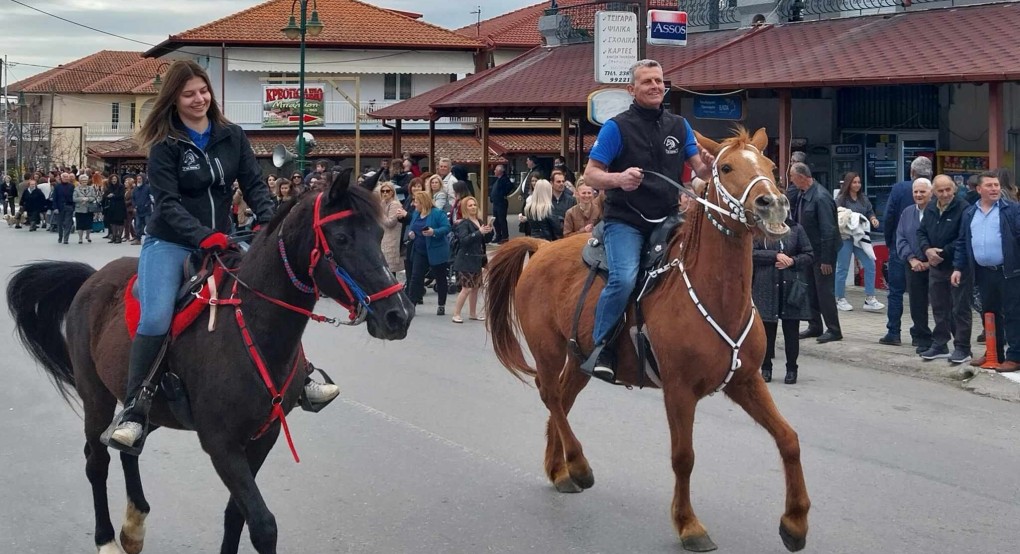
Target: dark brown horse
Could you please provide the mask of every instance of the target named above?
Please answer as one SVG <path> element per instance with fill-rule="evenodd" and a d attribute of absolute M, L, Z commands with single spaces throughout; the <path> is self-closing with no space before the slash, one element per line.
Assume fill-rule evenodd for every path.
<path fill-rule="evenodd" d="M 127 511 L 118 546 L 109 513 L 106 482 L 110 457 L 100 439 L 125 391 L 130 340 L 125 322 L 125 286 L 137 268 L 137 258 L 121 258 L 97 271 L 81 263 L 47 262 L 32 264 L 17 271 L 7 287 L 8 303 L 22 341 L 44 367 L 66 400 L 74 387 L 84 406 L 86 474 L 92 486 L 96 521 L 95 541 L 100 554 L 141 552 L 144 539 L 144 522 L 150 508 L 143 495 L 137 457 L 121 453 L 128 494 Z M 296 365 L 305 366 L 300 341 L 309 318 L 298 311 L 314 308 L 319 295 L 300 291 L 290 279 L 281 248 L 298 281 L 348 305 L 359 305 L 356 284 L 369 293 L 391 289 L 396 284 L 386 268 L 380 247 L 382 234 L 379 201 L 365 189 L 349 186 L 350 170 L 345 170 L 322 195 L 309 193 L 285 205 L 258 235 L 237 269 L 236 280 L 250 287 L 238 286 L 237 295 L 247 328 L 258 347 L 275 387 L 281 387 Z M 236 553 L 244 524 L 248 523 L 251 541 L 259 554 L 277 553 L 277 527 L 254 479 L 280 432 L 279 420 L 256 440 L 275 403 L 246 349 L 232 306 L 220 306 L 215 331 L 208 332 L 209 310 L 176 339 L 167 356 L 167 366 L 181 377 L 189 395 L 195 428 L 202 446 L 231 495 L 225 514 L 221 553 Z M 415 309 L 401 292 L 361 305 L 371 336 L 382 339 L 404 339 Z M 151 413 L 152 425 L 181 428 L 159 395 Z M 289 412 L 301 392 L 304 374 L 300 371 L 287 390 L 281 391 L 283 409 Z M 231 297 L 235 279 L 229 278 L 219 285 L 219 298 Z M 333 252 L 309 268 L 313 250 Z M 297 311 L 267 301 L 266 296 L 290 305 Z M 67 339 L 60 332 L 66 323 Z"/>
<path fill-rule="evenodd" d="M 707 184 L 703 199 L 726 208 L 726 215 L 694 203 L 682 228 L 670 244 L 658 285 L 642 303 L 648 332 L 659 365 L 672 446 L 672 464 L 676 477 L 672 517 L 685 550 L 708 551 L 716 547 L 691 507 L 689 485 L 694 462 L 692 436 L 697 401 L 719 388 L 775 437 L 786 470 L 786 509 L 780 521 L 780 533 L 787 548 L 794 551 L 804 548 L 808 529 L 807 514 L 810 506 L 800 460 L 798 435 L 779 413 L 759 372 L 765 351 L 765 330 L 753 310 L 751 295 L 753 224 L 771 236 L 787 234 L 788 201 L 771 181 L 775 165 L 762 154 L 768 140 L 762 128 L 752 138 L 743 130 L 721 145 L 698 135 L 700 145 L 716 156 L 713 181 Z M 487 316 L 496 356 L 516 377 L 533 376 L 549 415 L 545 461 L 546 474 L 559 492 L 579 492 L 594 485 L 593 473 L 566 416 L 590 378 L 579 370 L 579 360 L 567 355 L 573 315 L 588 270 L 579 255 L 588 237 L 583 235 L 549 243 L 534 239 L 516 239 L 501 247 L 488 266 Z M 628 328 L 617 341 L 617 379 L 626 384 L 649 384 L 639 367 L 636 350 L 628 338 L 635 316 L 632 307 L 627 316 Z M 602 286 L 598 282 L 586 297 L 578 336 L 583 349 L 591 352 L 594 311 Z M 528 366 L 516 330 L 520 329 L 536 362 L 536 369 Z M 694 295 L 719 327 L 718 331 L 698 308 Z M 736 350 L 733 344 L 746 332 L 746 337 Z M 742 216 L 746 224 L 727 215 Z"/>

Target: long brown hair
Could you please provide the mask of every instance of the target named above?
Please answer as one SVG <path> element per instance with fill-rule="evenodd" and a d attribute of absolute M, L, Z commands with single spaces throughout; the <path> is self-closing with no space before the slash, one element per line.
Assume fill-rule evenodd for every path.
<path fill-rule="evenodd" d="M 208 74 L 198 63 L 188 60 L 178 60 L 171 65 L 164 76 L 164 84 L 158 94 L 151 112 L 143 124 L 138 134 L 137 141 L 145 151 L 168 137 L 185 138 L 173 123 L 173 117 L 176 113 L 176 100 L 190 79 L 197 77 L 202 78 L 209 90 L 211 101 L 206 115 L 212 123 L 220 127 L 230 124 L 220 109 Z"/>
<path fill-rule="evenodd" d="M 843 182 L 838 197 L 845 200 L 850 200 L 850 185 L 859 175 L 854 172 L 849 172 L 844 175 Z M 858 192 L 858 196 L 862 195 L 863 190 L 862 186 L 862 190 Z"/>

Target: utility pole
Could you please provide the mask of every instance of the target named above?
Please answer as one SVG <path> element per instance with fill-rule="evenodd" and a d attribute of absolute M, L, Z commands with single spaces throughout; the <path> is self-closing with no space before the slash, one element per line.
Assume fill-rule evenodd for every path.
<path fill-rule="evenodd" d="M 3 60 L 3 131 L 0 135 L 3 139 L 3 175 L 6 175 L 8 171 L 8 163 L 9 127 L 8 87 L 9 83 L 8 75 L 9 73 L 7 55 L 5 54 Z"/>
<path fill-rule="evenodd" d="M 476 25 L 476 38 L 480 38 L 480 26 L 481 16 L 482 10 L 480 5 L 478 5 L 475 10 L 469 13 L 477 16 Z"/>

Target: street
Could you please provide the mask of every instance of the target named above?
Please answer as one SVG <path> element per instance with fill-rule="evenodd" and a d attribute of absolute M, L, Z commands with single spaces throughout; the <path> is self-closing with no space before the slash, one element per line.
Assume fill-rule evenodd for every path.
<path fill-rule="evenodd" d="M 328 370 L 343 390 L 340 399 L 318 415 L 296 411 L 290 421 L 301 463 L 295 464 L 281 439 L 259 475 L 259 484 L 280 528 L 280 552 L 340 553 L 660 553 L 681 551 L 669 515 L 674 483 L 661 394 L 592 383 L 581 395 L 570 419 L 596 474 L 595 487 L 579 495 L 558 495 L 542 474 L 546 411 L 534 387 L 522 385 L 497 363 L 482 324 L 468 320 L 461 326 L 435 315 L 436 295 L 429 293 L 405 341 L 386 343 L 370 338 L 365 330 L 311 325 L 304 338 L 309 360 Z M 973 395 L 950 385 L 864 367 L 804 357 L 797 386 L 783 385 L 780 359 L 771 390 L 782 413 L 798 431 L 811 505 L 807 553 L 1002 553 L 1015 551 L 1020 519 L 1020 443 L 1017 439 L 1020 405 Z M 5 355 L 0 392 L 0 491 L 0 552 L 52 554 L 94 552 L 92 498 L 84 470 L 82 423 L 15 339 L 5 305 L 0 330 L 0 348 Z M 692 481 L 693 506 L 722 552 L 746 554 L 786 552 L 777 533 L 786 490 L 774 441 L 723 395 L 701 402 L 695 432 L 697 460 Z M 143 481 L 151 507 L 145 553 L 217 552 L 227 494 L 192 433 L 161 430 L 148 441 L 141 459 Z M 57 245 L 55 234 L 0 228 L 4 276 L 28 261 L 43 259 L 79 260 L 98 266 L 122 255 L 137 255 L 138 247 L 105 243 Z M 109 480 L 111 511 L 116 529 L 123 518 L 124 486 L 118 458 L 114 457 Z M 336 306 L 321 301 L 318 309 L 337 314 Z M 254 552 L 244 533 L 241 552 Z"/>

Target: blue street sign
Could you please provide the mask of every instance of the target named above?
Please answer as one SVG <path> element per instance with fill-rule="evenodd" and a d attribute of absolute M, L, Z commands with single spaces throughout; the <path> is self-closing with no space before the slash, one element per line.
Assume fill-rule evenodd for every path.
<path fill-rule="evenodd" d="M 687 41 L 687 30 L 688 16 L 686 12 L 665 10 L 648 10 L 648 44 L 672 46 L 685 46 Z"/>
<path fill-rule="evenodd" d="M 744 119 L 742 98 L 738 96 L 707 97 L 701 96 L 694 97 L 694 117 L 700 119 L 731 120 L 740 120 Z"/>

